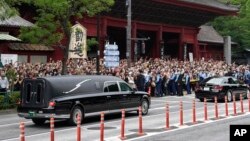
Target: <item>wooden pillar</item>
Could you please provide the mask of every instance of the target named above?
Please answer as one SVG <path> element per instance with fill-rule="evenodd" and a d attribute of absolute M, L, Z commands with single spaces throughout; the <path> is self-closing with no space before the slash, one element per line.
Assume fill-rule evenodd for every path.
<path fill-rule="evenodd" d="M 105 42 L 107 35 L 107 20 L 105 17 L 101 19 L 101 29 L 99 30 L 101 30 L 100 34 L 101 38 L 100 45 L 100 57 L 103 58 L 104 54 L 103 54 L 105 43 Z"/>
<path fill-rule="evenodd" d="M 159 30 L 157 31 L 156 42 L 156 47 L 154 51 L 155 51 L 154 55 L 156 55 L 153 57 L 158 58 L 160 58 L 160 53 L 162 38 L 163 28 L 161 24 L 159 27 Z"/>
<path fill-rule="evenodd" d="M 135 21 L 132 25 L 132 37 L 130 38 L 137 38 L 137 24 Z M 134 52 L 135 48 L 135 45 L 136 41 L 134 40 L 132 40 L 131 51 L 131 56 L 132 60 L 136 61 L 135 60 L 134 56 L 135 54 L 135 50 Z"/>
<path fill-rule="evenodd" d="M 185 31 L 183 27 L 180 34 L 179 44 L 178 55 L 178 59 L 182 60 L 184 59 L 183 55 L 184 55 L 183 51 L 184 53 L 184 41 Z"/>
<path fill-rule="evenodd" d="M 194 59 L 199 60 L 200 58 L 200 49 L 198 43 L 198 36 L 197 36 L 199 32 L 199 30 L 197 30 L 197 31 L 194 35 Z"/>

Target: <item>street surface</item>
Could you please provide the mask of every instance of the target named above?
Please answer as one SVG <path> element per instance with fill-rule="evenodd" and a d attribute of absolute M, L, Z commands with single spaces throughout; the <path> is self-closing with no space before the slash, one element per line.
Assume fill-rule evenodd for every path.
<path fill-rule="evenodd" d="M 229 116 L 225 118 L 225 106 L 224 102 L 218 102 L 218 111 L 219 119 L 215 119 L 215 108 L 213 101 L 207 101 L 208 111 L 208 120 L 204 122 L 204 103 L 196 99 L 196 119 L 197 123 L 193 125 L 192 106 L 193 106 L 194 94 L 181 97 L 174 96 L 156 97 L 152 97 L 152 104 L 148 115 L 143 116 L 143 129 L 144 135 L 138 137 L 138 117 L 136 113 L 126 113 L 125 135 L 127 141 L 211 141 L 209 140 L 218 141 L 229 141 L 229 125 L 235 124 L 250 125 L 250 114 L 248 111 L 248 100 L 244 100 L 244 113 L 241 115 L 241 110 L 240 101 L 237 101 L 237 116 L 233 116 L 233 102 L 228 103 L 229 112 Z M 16 113 L 9 114 L 0 114 L 0 141 L 19 141 L 19 136 L 20 132 L 19 125 L 20 120 L 25 122 L 25 137 L 26 141 L 50 141 L 50 127 L 49 122 L 42 126 L 36 126 L 29 120 L 19 118 Z M 84 119 L 84 122 L 81 127 L 81 133 L 82 141 L 100 141 L 100 116 L 92 117 Z M 105 125 L 104 137 L 105 141 L 120 141 L 121 115 L 119 114 L 105 115 Z M 66 121 L 57 121 L 55 124 L 55 141 L 76 141 L 76 127 L 67 125 Z M 166 130 L 166 108 L 165 110 L 166 102 L 169 104 L 170 112 L 170 129 Z M 183 101 L 183 118 L 184 125 L 180 125 L 179 110 L 180 101 Z"/>

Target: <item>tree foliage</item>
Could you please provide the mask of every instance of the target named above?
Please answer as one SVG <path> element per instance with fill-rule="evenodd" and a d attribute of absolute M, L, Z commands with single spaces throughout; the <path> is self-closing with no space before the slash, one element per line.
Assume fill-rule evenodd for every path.
<path fill-rule="evenodd" d="M 12 1 L 8 0 L 1 0 L 0 3 L 0 20 L 4 20 L 9 18 L 14 15 L 18 14 L 18 13 L 15 8 L 10 7 L 10 6 L 12 3 Z M 5 3 L 8 2 L 10 3 Z"/>
<path fill-rule="evenodd" d="M 81 18 L 86 15 L 93 16 L 98 13 L 104 11 L 109 10 L 109 7 L 114 4 L 114 0 L 12 0 L 13 3 L 25 3 L 29 5 L 34 6 L 37 10 L 38 15 L 35 18 L 36 22 L 35 27 L 28 29 L 22 29 L 20 37 L 22 40 L 27 41 L 34 43 L 42 43 L 48 45 L 58 42 L 64 37 L 67 45 L 63 49 L 64 53 L 63 64 L 63 68 L 62 73 L 65 74 L 66 72 L 66 60 L 68 59 L 69 43 L 70 43 L 71 25 L 72 18 Z"/>
<path fill-rule="evenodd" d="M 238 49 L 233 51 L 246 49 L 250 49 L 250 0 L 231 0 L 230 2 L 231 4 L 240 6 L 240 8 L 239 12 L 237 16 L 219 17 L 215 19 L 212 23 L 212 24 L 218 32 L 220 32 L 221 35 L 226 36 L 230 35 L 231 36 L 233 41 L 238 43 L 238 44 L 240 48 L 236 48 Z"/>
<path fill-rule="evenodd" d="M 52 45 L 58 42 L 63 38 L 63 34 L 59 32 L 58 31 L 59 23 L 54 21 L 55 16 L 49 13 L 40 13 L 40 17 L 44 17 L 42 18 L 35 18 L 36 22 L 34 27 L 32 28 L 30 28 L 22 27 L 20 31 L 21 34 L 19 36 L 22 40 L 22 41 L 31 43 L 36 44 Z"/>
<path fill-rule="evenodd" d="M 91 38 L 87 40 L 88 51 L 89 50 L 91 50 L 91 48 L 97 46 L 98 45 L 98 41 L 94 38 Z"/>

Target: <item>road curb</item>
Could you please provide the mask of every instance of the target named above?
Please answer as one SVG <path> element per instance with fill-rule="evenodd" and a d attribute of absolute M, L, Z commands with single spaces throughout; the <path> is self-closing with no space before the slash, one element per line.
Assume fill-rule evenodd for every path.
<path fill-rule="evenodd" d="M 8 109 L 4 110 L 0 110 L 0 115 L 4 115 L 9 114 L 17 113 L 16 110 L 17 109 Z"/>

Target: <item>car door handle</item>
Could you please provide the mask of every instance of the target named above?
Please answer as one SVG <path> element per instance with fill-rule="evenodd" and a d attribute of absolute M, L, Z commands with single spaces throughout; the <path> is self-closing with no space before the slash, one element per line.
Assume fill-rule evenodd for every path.
<path fill-rule="evenodd" d="M 127 97 L 127 95 L 123 95 L 123 97 Z"/>
<path fill-rule="evenodd" d="M 111 96 L 107 96 L 107 98 L 111 98 Z"/>

